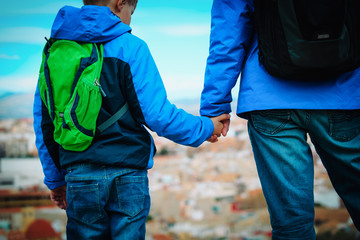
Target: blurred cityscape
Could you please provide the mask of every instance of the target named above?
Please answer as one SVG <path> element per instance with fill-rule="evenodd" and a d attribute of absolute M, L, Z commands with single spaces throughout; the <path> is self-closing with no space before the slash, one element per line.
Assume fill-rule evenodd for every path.
<path fill-rule="evenodd" d="M 185 147 L 174 143 L 166 139 L 153 135 L 158 150 L 154 168 L 149 171 L 150 190 L 152 205 L 147 224 L 147 240 L 173 240 L 177 239 L 192 240 L 205 239 L 218 240 L 222 239 L 237 240 L 243 239 L 260 240 L 271 239 L 271 228 L 266 204 L 258 177 L 247 132 L 246 121 L 232 115 L 230 132 L 226 138 L 221 138 L 217 144 L 204 143 L 198 148 Z M 43 175 L 35 144 L 35 139 L 31 118 L 26 119 L 0 119 L 0 239 L 65 239 L 66 216 L 64 211 L 57 208 L 50 202 L 48 190 L 43 183 Z M 314 152 L 315 185 L 314 185 L 316 213 L 315 225 L 318 239 L 355 240 L 360 238 L 341 200 L 333 189 L 326 172 L 317 155 Z"/>

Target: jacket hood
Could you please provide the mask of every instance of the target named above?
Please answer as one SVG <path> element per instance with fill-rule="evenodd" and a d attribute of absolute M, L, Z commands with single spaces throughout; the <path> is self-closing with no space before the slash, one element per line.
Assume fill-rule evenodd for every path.
<path fill-rule="evenodd" d="M 52 27 L 51 34 L 51 38 L 62 39 L 85 42 L 107 42 L 127 32 L 131 32 L 131 28 L 127 25 L 121 22 L 120 18 L 111 12 L 110 8 L 103 6 L 86 5 L 81 8 L 77 8 L 69 6 L 65 6 L 59 10 Z"/>

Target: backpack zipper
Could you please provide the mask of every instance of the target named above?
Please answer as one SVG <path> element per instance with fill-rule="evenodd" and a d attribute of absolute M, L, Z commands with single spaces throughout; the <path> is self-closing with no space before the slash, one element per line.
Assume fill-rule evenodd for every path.
<path fill-rule="evenodd" d="M 97 44 L 93 44 L 93 47 L 95 47 L 97 52 L 98 57 L 98 61 L 100 61 L 100 65 L 99 63 L 97 66 L 96 76 L 99 76 L 100 79 L 101 72 L 100 74 L 99 72 L 102 66 L 103 62 L 101 60 L 102 58 L 101 53 L 102 53 L 101 51 L 102 45 L 98 46 Z M 107 96 L 100 83 L 99 84 L 99 79 L 97 78 L 96 77 L 94 85 L 99 87 L 101 93 L 104 98 Z"/>
<path fill-rule="evenodd" d="M 99 87 L 100 91 L 104 98 L 105 96 L 106 98 L 106 94 L 98 80 L 99 79 L 95 79 L 95 81 L 94 85 Z"/>
<path fill-rule="evenodd" d="M 73 125 L 73 127 L 74 125 L 76 129 L 76 126 L 73 120 L 72 114 L 71 113 L 77 98 L 77 95 L 79 94 L 75 93 L 76 94 L 74 99 L 71 105 L 71 107 L 69 113 L 70 119 Z"/>

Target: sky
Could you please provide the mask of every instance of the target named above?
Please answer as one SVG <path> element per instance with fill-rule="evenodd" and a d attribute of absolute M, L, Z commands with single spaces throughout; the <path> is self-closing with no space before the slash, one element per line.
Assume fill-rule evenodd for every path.
<path fill-rule="evenodd" d="M 170 100 L 199 98 L 203 87 L 204 75 L 208 53 L 211 18 L 210 13 L 213 0 L 139 0 L 137 7 L 132 17 L 131 25 L 133 34 L 143 39 L 147 43 L 154 58 L 161 75 Z M 44 37 L 49 37 L 52 23 L 59 9 L 65 5 L 81 7 L 82 0 L 21 0 L 13 2 L 2 0 L 0 14 L 0 91 L 23 92 L 30 92 L 35 90 L 41 59 L 41 53 L 45 42 Z"/>

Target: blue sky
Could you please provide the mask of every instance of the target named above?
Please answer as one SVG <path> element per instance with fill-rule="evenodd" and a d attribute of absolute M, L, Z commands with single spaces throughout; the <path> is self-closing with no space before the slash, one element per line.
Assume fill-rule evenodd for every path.
<path fill-rule="evenodd" d="M 139 0 L 138 6 L 132 18 L 133 34 L 138 36 L 147 42 L 159 69 L 170 99 L 199 98 L 203 85 L 204 74 L 209 45 L 211 0 Z M 1 2 L 0 19 L 0 91 L 17 91 L 23 92 L 34 91 L 36 84 L 42 49 L 45 42 L 44 37 L 49 36 L 52 23 L 59 8 L 65 5 L 82 6 L 82 0 L 34 0 L 28 1 L 20 0 L 15 2 L 5 1 Z"/>

